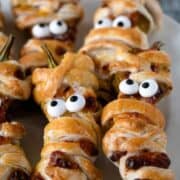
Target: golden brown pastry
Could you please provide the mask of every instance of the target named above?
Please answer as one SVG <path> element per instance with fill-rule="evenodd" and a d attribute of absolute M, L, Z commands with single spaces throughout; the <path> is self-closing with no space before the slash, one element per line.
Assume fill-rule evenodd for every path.
<path fill-rule="evenodd" d="M 0 179 L 6 180 L 13 179 L 26 180 L 30 179 L 31 169 L 31 167 L 23 151 L 19 145 L 19 140 L 21 139 L 25 132 L 24 127 L 20 124 L 16 122 L 7 122 L 0 124 L 0 154 L 1 152 L 0 161 Z"/>
<path fill-rule="evenodd" d="M 29 98 L 31 91 L 30 79 L 26 78 L 25 71 L 22 65 L 20 65 L 17 61 L 9 59 L 9 52 L 10 52 L 14 37 L 10 36 L 1 49 L 0 54 L 0 78 L 1 82 L 0 87 L 0 112 L 1 110 L 0 117 L 0 121 L 2 122 L 7 119 L 6 118 L 6 113 L 13 100 L 26 100 Z"/>
<path fill-rule="evenodd" d="M 31 31 L 32 37 L 27 42 L 24 46 L 21 51 L 21 56 L 20 61 L 25 67 L 29 74 L 31 74 L 32 70 L 37 67 L 46 67 L 47 65 L 46 57 L 41 48 L 41 47 L 45 42 L 49 48 L 52 52 L 57 62 L 61 59 L 65 52 L 73 50 L 74 46 L 75 38 L 77 30 L 77 26 L 79 22 L 83 16 L 83 11 L 81 6 L 79 2 L 74 0 L 64 1 L 55 0 L 51 1 L 47 0 L 41 0 L 37 1 L 31 0 L 22 1 L 12 0 L 13 10 L 15 17 L 16 23 L 18 28 L 23 29 L 27 29 Z"/>
<path fill-rule="evenodd" d="M 131 180 L 138 179 L 165 180 L 163 179 L 171 180 L 175 179 L 173 172 L 169 168 L 170 164 L 170 160 L 166 152 L 166 144 L 167 139 L 163 129 L 165 125 L 165 121 L 164 117 L 160 111 L 154 106 L 148 103 L 141 101 L 133 99 L 120 99 L 110 102 L 104 109 L 102 113 L 102 125 L 107 131 L 103 139 L 103 150 L 105 154 L 119 169 L 121 175 L 123 179 Z"/>
<path fill-rule="evenodd" d="M 92 60 L 87 56 L 82 54 L 66 53 L 60 64 L 61 65 L 56 65 L 50 52 L 45 45 L 45 49 L 49 55 L 49 64 L 51 68 L 39 68 L 34 71 L 32 75 L 32 81 L 35 86 L 34 93 L 34 97 L 38 104 L 40 104 L 47 118 L 51 122 L 45 127 L 44 134 L 44 146 L 41 153 L 41 159 L 36 168 L 32 180 L 42 179 L 49 180 L 49 179 L 68 180 L 74 179 L 83 180 L 98 180 L 102 179 L 100 172 L 95 168 L 94 161 L 97 156 L 100 143 L 100 137 L 101 135 L 99 127 L 96 121 L 97 120 L 100 108 L 96 98 L 96 91 L 98 88 L 98 81 L 94 73 L 94 65 Z"/>

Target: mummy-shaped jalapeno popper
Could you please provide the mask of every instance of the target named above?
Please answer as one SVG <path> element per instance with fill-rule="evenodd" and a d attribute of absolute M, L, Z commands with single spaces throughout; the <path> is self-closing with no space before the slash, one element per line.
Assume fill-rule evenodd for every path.
<path fill-rule="evenodd" d="M 62 59 L 61 64 L 57 66 L 53 60 L 48 50 L 45 45 L 45 48 L 50 56 L 49 57 L 50 62 L 49 63 L 51 68 L 45 68 L 37 69 L 33 72 L 32 81 L 35 86 L 34 93 L 34 97 L 38 104 L 40 104 L 47 118 L 51 122 L 45 127 L 44 134 L 44 146 L 41 153 L 41 159 L 36 168 L 33 178 L 35 180 L 39 178 L 42 179 L 64 179 L 71 180 L 69 179 L 88 180 L 86 179 L 98 180 L 102 178 L 99 172 L 93 163 L 98 154 L 98 149 L 100 141 L 100 130 L 96 121 L 100 110 L 96 97 L 96 91 L 98 88 L 98 81 L 94 73 L 94 65 L 92 60 L 86 55 L 69 53 Z"/>
<path fill-rule="evenodd" d="M 8 111 L 12 103 L 16 100 L 26 100 L 30 96 L 30 92 L 31 88 L 29 80 L 25 77 L 25 73 L 24 69 L 17 61 L 10 58 L 10 53 L 14 38 L 11 34 L 8 38 L 3 32 L 0 32 L 0 179 L 5 180 L 16 180 L 14 179 L 22 180 L 26 180 L 30 179 L 31 173 L 31 167 L 29 161 L 28 161 L 24 152 L 20 145 L 20 141 L 25 133 L 25 129 L 20 123 L 16 122 L 9 122 L 8 115 Z M 0 29 L 2 30 L 4 26 L 4 20 L 3 15 L 0 14 Z"/>
<path fill-rule="evenodd" d="M 171 75 L 170 71 L 171 63 L 169 55 L 164 52 L 165 51 L 155 50 L 150 50 L 152 49 L 144 51 L 137 53 L 136 52 L 136 56 L 142 59 L 142 62 L 144 62 L 145 66 L 140 68 L 139 71 L 130 73 L 130 72 L 123 76 L 122 75 L 122 68 L 121 64 L 116 63 L 114 67 L 112 64 L 112 66 L 116 71 L 114 75 L 114 80 L 113 85 L 118 93 L 119 90 L 119 98 L 135 98 L 141 100 L 143 100 L 150 103 L 155 104 L 165 96 L 169 94 L 171 92 L 172 88 L 172 84 Z"/>
<path fill-rule="evenodd" d="M 142 101 L 134 99 L 127 98 L 123 98 L 110 102 L 104 109 L 102 115 L 102 125 L 107 131 L 103 139 L 103 148 L 104 152 L 109 159 L 118 167 L 121 175 L 123 179 L 131 180 L 140 179 L 163 180 L 165 179 L 170 180 L 174 180 L 175 178 L 173 172 L 169 169 L 170 165 L 170 160 L 168 156 L 166 151 L 166 147 L 167 139 L 164 131 L 165 121 L 164 117 L 160 111 L 154 106 L 149 103 Z"/>
<path fill-rule="evenodd" d="M 162 12 L 157 2 L 155 7 L 151 6 L 151 12 L 147 7 L 142 1 L 122 0 L 109 0 L 103 2 L 103 6 L 96 10 L 94 17 L 94 28 L 90 32 L 86 38 L 84 47 L 83 48 L 84 51 L 93 55 L 95 55 L 100 52 L 107 46 L 107 47 L 115 51 L 118 47 L 121 49 L 118 45 L 125 44 L 134 47 L 142 48 L 143 49 L 148 48 L 149 44 L 147 39 L 147 35 L 155 29 L 161 21 L 161 16 Z M 154 17 L 154 14 L 159 14 L 158 24 Z M 94 52 L 96 47 L 97 52 L 92 53 L 94 49 Z M 97 50 L 98 46 L 100 48 Z M 109 45 L 108 47 L 108 43 L 110 43 Z M 112 46 L 113 49 L 110 48 Z M 100 44 L 101 41 L 101 46 Z"/>
<path fill-rule="evenodd" d="M 161 112 L 154 105 L 162 99 L 165 95 L 169 94 L 172 89 L 172 82 L 170 76 L 170 57 L 164 51 L 160 51 L 158 43 L 151 47 L 151 49 L 143 50 L 137 49 L 130 52 L 135 55 L 134 57 L 141 59 L 140 67 L 137 72 L 130 71 L 122 76 L 122 69 L 123 67 L 121 62 L 111 63 L 111 67 L 114 73 L 114 78 L 113 87 L 119 92 L 118 99 L 111 102 L 105 107 L 102 113 L 102 125 L 107 131 L 103 139 L 103 150 L 106 155 L 118 168 L 123 179 L 131 180 L 138 179 L 150 179 L 154 180 L 158 179 L 162 180 L 166 179 L 171 180 L 175 179 L 173 172 L 169 168 L 171 163 L 166 151 L 166 147 L 167 139 L 164 130 L 165 120 Z M 126 62 L 130 56 L 129 56 L 127 56 Z"/>
<path fill-rule="evenodd" d="M 27 42 L 24 46 L 21 51 L 21 57 L 20 62 L 24 65 L 30 74 L 34 68 L 39 67 L 43 67 L 47 66 L 46 56 L 41 48 L 42 44 L 46 43 L 48 47 L 51 51 L 57 62 L 63 54 L 67 51 L 72 51 L 74 46 L 75 38 L 77 31 L 77 26 L 83 15 L 83 11 L 78 1 L 70 0 L 72 1 L 56 0 L 51 1 L 49 0 L 42 0 L 38 1 L 30 0 L 22 1 L 12 0 L 13 10 L 15 16 L 15 20 L 18 28 L 21 29 L 29 30 L 32 36 Z"/>
<path fill-rule="evenodd" d="M 8 110 L 14 100 L 19 100 L 21 101 L 26 100 L 29 98 L 31 91 L 31 87 L 29 78 L 26 78 L 25 74 L 25 70 L 24 67 L 14 60 L 9 58 L 9 55 L 13 41 L 14 38 L 10 35 L 6 43 L 5 41 L 4 47 L 3 45 L 0 52 L 0 80 L 1 78 L 0 87 L 0 122 L 2 122 L 6 120 Z"/>
<path fill-rule="evenodd" d="M 102 89 L 100 96 L 106 96 L 103 94 L 109 94 L 106 92 L 111 91 L 112 73 L 111 69 L 116 63 L 120 63 L 124 68 L 124 72 L 127 70 L 131 72 L 138 71 L 139 65 L 142 64 L 138 59 L 135 63 L 133 59 L 137 59 L 136 57 L 132 57 L 131 51 L 135 49 L 149 49 L 148 35 L 158 27 L 160 23 L 161 19 L 161 10 L 157 2 L 156 5 L 151 7 L 151 12 L 148 8 L 149 6 L 149 2 L 126 0 L 117 0 L 119 1 L 111 0 L 103 1 L 102 7 L 98 8 L 95 13 L 94 20 L 94 27 L 86 37 L 84 45 L 80 51 L 88 55 L 95 61 L 97 73 L 100 80 L 100 89 Z M 159 17 L 157 22 L 157 17 Z"/>
<path fill-rule="evenodd" d="M 19 144 L 20 139 L 24 136 L 25 131 L 24 127 L 20 124 L 16 122 L 5 122 L 0 124 L 0 173 L 0 179 L 7 180 L 12 180 L 16 179 L 21 180 L 28 180 L 30 179 L 31 171 L 31 167 L 24 153 Z"/>

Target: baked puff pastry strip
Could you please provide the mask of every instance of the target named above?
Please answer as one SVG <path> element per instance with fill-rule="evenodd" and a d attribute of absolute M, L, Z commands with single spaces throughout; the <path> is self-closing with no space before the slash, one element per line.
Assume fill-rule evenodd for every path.
<path fill-rule="evenodd" d="M 32 180 L 43 179 L 65 179 L 69 180 L 74 179 L 84 180 L 89 179 L 96 180 L 103 179 L 100 173 L 95 167 L 94 162 L 98 154 L 98 150 L 100 145 L 101 134 L 99 126 L 97 123 L 100 107 L 97 100 L 96 95 L 99 85 L 94 72 L 95 68 L 93 61 L 87 56 L 80 53 L 67 53 L 61 61 L 61 62 L 58 66 L 53 59 L 52 53 L 48 50 L 47 46 L 42 47 L 47 53 L 49 57 L 49 62 L 50 68 L 41 68 L 34 70 L 32 77 L 32 81 L 35 86 L 34 93 L 35 100 L 40 104 L 47 118 L 51 122 L 45 127 L 44 134 L 44 146 L 41 153 L 41 159 L 36 168 Z"/>
<path fill-rule="evenodd" d="M 175 179 L 173 172 L 169 168 L 170 164 L 170 160 L 166 152 L 166 147 L 167 139 L 164 131 L 165 121 L 164 117 L 160 111 L 154 106 L 148 103 L 141 101 L 133 99 L 119 99 L 109 103 L 104 109 L 102 113 L 102 125 L 107 131 L 103 139 L 103 150 L 108 159 L 119 168 L 120 173 L 123 179 L 133 180 L 136 179 L 149 179 L 156 180 L 160 179 L 164 180 L 165 179 L 170 180 Z"/>
<path fill-rule="evenodd" d="M 65 52 L 73 50 L 77 32 L 77 26 L 82 18 L 83 16 L 83 10 L 79 2 L 80 1 L 65 1 L 53 0 L 53 2 L 48 0 L 41 1 L 12 1 L 12 8 L 15 15 L 16 23 L 19 29 L 28 29 L 30 32 L 32 37 L 29 39 L 23 47 L 20 54 L 21 58 L 20 59 L 20 63 L 24 65 L 30 76 L 32 72 L 36 67 L 47 67 L 47 63 L 44 52 L 42 51 L 41 46 L 45 43 L 49 48 L 52 52 L 57 63 L 59 63 L 60 58 L 61 59 Z"/>
<path fill-rule="evenodd" d="M 31 169 L 31 167 L 26 157 L 24 152 L 19 145 L 19 140 L 23 137 L 25 132 L 24 127 L 20 124 L 16 122 L 7 122 L 0 124 L 0 173 L 0 179 L 6 180 L 13 179 L 23 179 L 27 180 L 30 179 Z"/>

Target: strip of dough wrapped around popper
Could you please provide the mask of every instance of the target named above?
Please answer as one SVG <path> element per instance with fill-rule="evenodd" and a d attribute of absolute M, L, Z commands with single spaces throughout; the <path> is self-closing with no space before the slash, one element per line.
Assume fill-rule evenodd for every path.
<path fill-rule="evenodd" d="M 108 95 L 108 91 L 111 91 L 112 87 L 111 83 L 113 80 L 109 68 L 109 64 L 117 62 L 122 64 L 126 72 L 128 65 L 131 71 L 138 71 L 137 66 L 138 62 L 132 63 L 132 60 L 130 64 L 125 59 L 133 54 L 129 53 L 135 49 L 147 49 L 151 48 L 148 41 L 148 36 L 151 32 L 155 30 L 158 25 L 157 24 L 154 18 L 154 13 L 150 12 L 156 12 L 158 14 L 162 14 L 161 10 L 159 6 L 151 7 L 152 11 L 148 10 L 146 5 L 142 1 L 122 0 L 106 0 L 108 1 L 103 1 L 103 5 L 96 10 L 94 17 L 94 27 L 87 36 L 85 40 L 84 45 L 80 51 L 90 56 L 94 60 L 96 65 L 96 69 L 98 73 L 98 77 L 100 80 L 100 99 L 102 95 L 104 98 L 107 94 L 106 102 L 112 99 L 110 95 Z M 157 20 L 161 21 L 161 17 Z M 159 7 L 159 9 L 155 7 Z"/>
<path fill-rule="evenodd" d="M 75 39 L 77 32 L 77 26 L 82 18 L 83 16 L 83 10 L 79 2 L 73 0 L 69 1 L 61 0 L 52 0 L 54 1 L 46 0 L 40 0 L 36 1 L 32 0 L 27 0 L 23 1 L 19 0 L 12 0 L 13 10 L 15 17 L 16 24 L 19 29 L 26 29 L 31 32 L 32 36 L 26 43 L 22 48 L 20 56 L 21 56 L 20 61 L 26 68 L 29 74 L 31 74 L 33 69 L 37 67 L 46 67 L 47 65 L 46 56 L 41 48 L 42 44 L 46 44 L 53 54 L 57 63 L 60 58 L 65 52 L 74 50 L 74 45 Z"/>
<path fill-rule="evenodd" d="M 0 179 L 5 180 L 17 179 L 20 180 L 26 180 L 30 179 L 31 171 L 31 167 L 26 157 L 24 152 L 20 146 L 19 143 L 20 139 L 24 136 L 25 130 L 23 126 L 17 122 L 6 122 L 0 124 Z"/>
<path fill-rule="evenodd" d="M 100 135 L 101 137 L 100 129 L 97 123 L 100 107 L 98 104 L 96 97 L 96 90 L 98 90 L 98 81 L 94 73 L 95 68 L 92 60 L 88 56 L 78 53 L 79 54 L 67 53 L 62 60 L 60 65 L 57 66 L 53 60 L 50 61 L 51 68 L 43 68 L 35 70 L 32 75 L 32 81 L 35 86 L 34 93 L 34 97 L 38 104 L 40 104 L 47 118 L 51 122 L 45 127 L 44 134 L 44 146 L 41 153 L 41 159 L 36 168 L 32 179 L 35 180 L 40 179 L 47 180 L 52 179 L 65 180 L 71 180 L 75 179 L 82 180 L 98 180 L 102 179 L 100 172 L 95 168 L 94 161 L 97 156 L 100 143 Z"/>
<path fill-rule="evenodd" d="M 108 159 L 119 168 L 120 173 L 123 179 L 130 180 L 140 179 L 163 180 L 174 180 L 175 178 L 173 172 L 169 168 L 170 164 L 170 160 L 166 152 L 166 146 L 167 140 L 166 136 L 164 132 L 165 121 L 164 117 L 160 111 L 154 106 L 149 103 L 133 99 L 126 99 L 120 99 L 110 102 L 104 109 L 102 113 L 102 125 L 107 131 L 103 139 L 103 148 L 104 152 Z"/>
<path fill-rule="evenodd" d="M 10 36 L 9 37 L 2 47 L 0 53 L 0 81 L 1 79 L 0 88 L 0 122 L 4 122 L 7 118 L 7 112 L 11 104 L 14 100 L 21 100 L 19 101 L 27 100 L 30 96 L 31 92 L 31 88 L 30 79 L 26 77 L 24 67 L 21 65 L 15 60 L 9 58 L 9 55 L 13 41 L 14 37 Z"/>

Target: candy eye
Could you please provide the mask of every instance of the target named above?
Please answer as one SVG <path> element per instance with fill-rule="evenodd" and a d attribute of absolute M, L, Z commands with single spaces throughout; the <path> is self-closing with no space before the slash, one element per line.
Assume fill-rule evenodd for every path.
<path fill-rule="evenodd" d="M 32 33 L 34 37 L 39 38 L 47 37 L 51 35 L 50 34 L 49 28 L 47 24 L 40 23 L 40 24 L 35 25 L 32 29 Z"/>
<path fill-rule="evenodd" d="M 113 27 L 130 28 L 132 25 L 131 21 L 128 17 L 124 16 L 120 16 L 116 18 L 113 22 Z"/>
<path fill-rule="evenodd" d="M 119 89 L 121 93 L 122 92 L 124 94 L 128 95 L 132 95 L 137 93 L 139 88 L 138 85 L 138 83 L 130 79 L 125 79 L 127 80 L 123 80 L 119 85 Z"/>
<path fill-rule="evenodd" d="M 150 80 L 146 80 L 144 81 L 140 84 L 139 93 L 142 97 L 148 98 L 153 96 L 158 92 L 159 88 L 158 84 L 155 80 L 151 79 Z"/>
<path fill-rule="evenodd" d="M 50 116 L 54 118 L 60 117 L 62 115 L 66 112 L 66 108 L 65 103 L 63 100 L 59 99 L 52 99 L 54 100 L 50 100 L 47 104 L 47 111 Z"/>
<path fill-rule="evenodd" d="M 66 23 L 64 21 L 60 20 L 55 20 L 51 22 L 49 26 L 50 32 L 56 35 L 60 35 L 66 33 L 68 31 L 68 27 Z"/>
<path fill-rule="evenodd" d="M 98 20 L 95 24 L 95 28 L 102 28 L 111 27 L 112 25 L 112 21 L 110 19 L 106 18 Z"/>
<path fill-rule="evenodd" d="M 69 112 L 77 112 L 81 110 L 85 107 L 86 102 L 85 98 L 81 95 L 77 94 L 75 94 L 71 96 L 67 99 L 66 104 L 66 108 L 67 108 Z"/>

